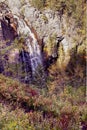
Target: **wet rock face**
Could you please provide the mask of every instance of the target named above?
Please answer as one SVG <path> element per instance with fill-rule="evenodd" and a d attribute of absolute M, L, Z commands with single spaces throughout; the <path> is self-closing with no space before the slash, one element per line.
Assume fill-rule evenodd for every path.
<path fill-rule="evenodd" d="M 47 53 L 48 60 L 50 56 L 51 57 L 56 58 L 58 54 L 57 55 L 58 51 L 58 50 L 54 48 L 57 48 L 57 37 L 60 37 L 64 34 L 62 32 L 63 22 L 64 24 L 65 26 L 66 22 L 64 22 L 63 21 L 62 17 L 60 20 L 60 17 L 58 13 L 59 12 L 55 12 L 49 9 L 42 11 L 40 11 L 35 8 L 31 6 L 28 0 L 25 0 L 24 4 L 22 5 L 21 1 L 15 0 L 13 0 L 13 3 L 11 0 L 7 0 L 7 4 L 8 4 L 10 8 L 13 13 L 17 18 L 17 15 L 24 16 L 24 17 L 31 26 L 33 26 L 36 31 L 39 38 L 39 39 L 43 39 L 44 47 L 43 52 L 44 50 L 45 56 Z M 3 26 L 7 26 L 5 28 L 7 27 L 7 31 L 4 28 L 3 30 L 3 34 L 7 36 L 3 36 L 6 38 L 4 39 L 9 39 L 9 35 L 12 41 L 15 38 L 16 34 L 15 20 L 13 19 L 12 19 L 11 15 L 8 19 L 8 15 L 6 16 L 5 17 L 5 21 L 8 21 L 9 25 L 9 30 L 8 27 L 6 24 Z M 21 23 L 21 26 L 17 27 L 20 28 L 17 30 L 19 34 L 22 33 L 26 35 L 28 29 L 27 28 L 24 24 L 23 21 L 23 19 L 18 18 L 18 22 Z M 62 42 L 64 42 L 63 47 L 64 45 L 64 51 L 66 48 L 68 47 L 65 47 L 70 45 L 65 45 L 65 41 Z M 66 39 L 66 35 L 65 34 L 64 39 Z M 50 38 L 54 40 L 51 42 Z M 53 39 L 54 36 L 52 35 L 56 35 L 55 39 L 54 37 Z M 8 31 L 8 35 L 6 35 L 6 31 L 7 33 Z M 13 21 L 12 25 L 11 22 L 11 21 Z M 22 27 L 25 26 L 25 28 Z M 49 41 L 50 39 L 50 43 Z"/>
<path fill-rule="evenodd" d="M 19 54 L 19 49 L 15 48 L 16 49 L 12 49 L 9 53 L 8 58 L 9 63 L 13 63 L 18 62 Z"/>
<path fill-rule="evenodd" d="M 3 2 L 1 2 L 0 5 L 0 73 L 1 73 L 11 76 L 11 72 L 7 69 L 10 69 L 9 65 L 12 64 L 14 64 L 15 65 L 18 59 L 19 51 L 19 49 L 12 47 L 14 43 L 15 38 L 18 36 L 17 31 L 17 21 L 14 17 L 10 9 L 7 4 L 6 4 Z"/>
<path fill-rule="evenodd" d="M 10 41 L 14 40 L 17 35 L 18 34 L 14 31 L 13 27 L 10 26 L 12 25 L 5 23 L 7 22 L 3 20 L 2 19 L 1 24 L 2 29 L 3 37 L 5 40 L 10 40 Z"/>
<path fill-rule="evenodd" d="M 59 37 L 62 34 L 60 33 L 59 35 L 60 25 L 58 24 L 56 24 L 60 21 L 51 10 L 47 10 L 47 11 L 42 13 L 38 11 L 34 8 L 32 7 L 28 4 L 26 4 L 24 8 L 25 8 L 25 10 L 24 15 L 27 20 L 29 19 L 31 24 L 35 29 L 38 35 L 38 37 L 43 38 L 43 42 L 45 43 L 45 49 L 47 46 L 46 54 L 43 48 L 43 50 L 45 54 L 43 54 L 45 64 L 47 64 L 45 68 L 48 68 L 55 60 L 58 57 L 57 52 L 57 45 L 56 36 L 53 41 L 48 42 L 49 35 L 51 38 L 54 32 L 54 34 L 57 33 Z M 9 8 L 9 7 L 4 4 L 2 4 L 1 8 L 3 11 L 1 13 L 1 24 L 3 39 L 6 41 L 10 41 L 10 42 L 14 41 L 14 40 L 19 34 L 26 35 L 30 33 L 34 40 L 32 43 L 32 41 L 29 37 L 29 42 L 34 44 L 34 42 L 37 42 L 37 38 L 34 37 L 29 29 L 29 27 L 25 24 L 24 19 L 22 19 L 19 17 L 21 15 L 22 6 L 20 5 L 21 10 L 18 5 L 17 7 L 20 11 L 20 15 L 19 16 L 19 12 L 16 13 L 18 14 L 14 14 L 14 11 L 15 9 L 11 3 L 10 0 L 7 0 L 9 5 L 11 9 L 11 12 Z M 17 56 L 15 56 L 19 54 L 19 52 L 17 51 L 11 50 L 8 56 L 8 58 L 10 63 L 15 63 L 17 58 Z M 38 66 L 36 64 L 34 65 L 34 62 L 38 60 L 33 59 L 35 60 L 31 60 L 32 65 L 36 66 Z M 32 50 L 30 45 L 29 48 L 33 53 L 33 48 Z M 45 58 L 45 56 L 47 53 L 47 58 Z M 24 62 L 26 61 L 26 58 L 25 57 Z M 22 54 L 24 55 L 25 53 L 23 52 Z M 55 43 L 55 46 L 52 45 Z M 29 12 L 28 13 L 28 14 L 25 13 Z M 37 24 L 38 26 L 38 27 L 36 26 Z M 52 43 L 50 45 L 50 42 Z M 37 46 L 33 47 L 35 48 Z M 47 41 L 46 39 L 47 36 Z M 36 54 L 35 52 L 34 55 Z M 29 10 L 28 8 L 29 6 Z M 42 29 L 42 33 L 41 31 Z M 39 51 L 38 52 L 39 54 Z"/>
<path fill-rule="evenodd" d="M 4 74 L 11 76 L 18 77 L 21 81 L 21 77 L 24 82 L 28 79 L 29 81 L 31 77 L 35 72 L 38 66 L 41 65 L 42 67 L 42 59 L 41 54 L 40 47 L 38 43 L 38 41 L 34 33 L 27 23 L 27 22 L 23 21 L 25 20 L 19 16 L 15 14 L 10 11 L 6 11 L 4 14 L 2 11 L 1 15 L 1 19 L 0 17 L 2 35 L 1 36 L 3 37 L 3 41 L 5 41 L 5 47 L 3 42 L 2 44 L 3 48 L 0 48 L 3 52 L 4 49 L 4 54 L 3 56 L 4 60 L 3 65 L 5 69 L 4 70 Z M 25 45 L 28 48 L 26 49 L 25 50 Z M 9 43 L 11 44 L 6 44 Z M 14 46 L 17 45 L 16 47 Z M 17 36 L 17 40 L 16 38 Z M 24 38 L 21 38 L 22 37 Z"/>
<path fill-rule="evenodd" d="M 17 37 L 17 21 L 14 17 L 9 7 L 8 8 L 8 4 L 6 4 L 3 2 L 1 2 L 0 5 L 0 22 L 3 35 L 4 40 L 12 41 L 13 40 Z"/>

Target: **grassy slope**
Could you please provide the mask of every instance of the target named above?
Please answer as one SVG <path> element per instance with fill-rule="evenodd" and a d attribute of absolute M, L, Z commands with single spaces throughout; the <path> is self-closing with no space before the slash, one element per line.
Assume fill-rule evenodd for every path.
<path fill-rule="evenodd" d="M 65 128 L 67 128 L 67 130 L 77 130 L 87 124 L 86 119 L 87 121 L 87 106 L 85 102 L 85 87 L 83 86 L 78 88 L 78 89 L 70 87 L 64 87 L 66 88 L 62 91 L 58 93 L 55 93 L 54 89 L 54 85 L 53 87 L 49 85 L 49 89 L 48 90 L 42 89 L 42 90 L 35 88 L 37 87 L 31 86 L 31 87 L 27 85 L 19 83 L 18 81 L 13 81 L 12 79 L 4 77 L 3 75 L 0 75 L 0 129 L 3 130 L 29 130 L 62 130 Z"/>

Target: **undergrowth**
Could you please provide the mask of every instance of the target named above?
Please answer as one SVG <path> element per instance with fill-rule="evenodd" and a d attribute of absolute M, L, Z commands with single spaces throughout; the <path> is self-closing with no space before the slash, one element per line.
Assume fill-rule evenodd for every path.
<path fill-rule="evenodd" d="M 51 83 L 49 81 L 48 86 L 48 90 L 42 89 L 37 88 L 37 86 L 31 86 L 19 83 L 18 81 L 7 78 L 2 75 L 0 75 L 0 129 L 3 130 L 64 130 L 65 128 L 68 130 L 78 130 L 84 128 L 84 130 L 86 130 L 87 126 L 87 105 L 85 101 L 86 100 L 85 97 L 86 97 L 85 92 L 85 86 L 82 86 L 78 88 L 74 88 L 71 86 L 66 86 L 62 91 L 56 92 L 55 92 L 58 87 L 51 86 Z"/>

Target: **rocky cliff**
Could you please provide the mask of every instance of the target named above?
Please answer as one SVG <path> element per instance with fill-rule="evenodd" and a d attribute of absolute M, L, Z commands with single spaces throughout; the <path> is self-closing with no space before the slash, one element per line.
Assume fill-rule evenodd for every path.
<path fill-rule="evenodd" d="M 3 37 L 2 39 L 2 34 L 1 37 L 2 42 L 4 37 L 4 40 L 6 43 L 1 44 L 1 48 L 8 48 L 8 45 L 10 45 L 9 48 L 12 46 L 13 49 L 9 49 L 9 53 L 7 57 L 8 57 L 9 62 L 14 62 L 14 60 L 18 58 L 19 53 L 20 49 L 25 50 L 27 50 L 26 44 L 25 43 L 27 36 L 29 32 L 29 28 L 31 29 L 33 33 L 35 38 L 40 46 L 40 48 L 42 55 L 45 68 L 46 70 L 54 61 L 59 69 L 66 70 L 66 68 L 70 67 L 72 67 L 68 70 L 73 69 L 69 72 L 73 73 L 74 68 L 73 64 L 78 64 L 72 60 L 74 56 L 75 58 L 77 53 L 78 56 L 79 54 L 79 52 L 83 54 L 79 57 L 76 58 L 82 58 L 77 61 L 83 61 L 84 59 L 84 57 L 83 50 L 85 54 L 85 33 L 83 33 L 83 35 L 80 33 L 81 29 L 76 25 L 75 20 L 71 16 L 67 16 L 67 14 L 65 13 L 60 14 L 60 12 L 59 11 L 55 11 L 51 9 L 48 8 L 43 10 L 39 10 L 31 5 L 29 1 L 29 0 L 22 1 L 24 0 L 12 0 L 14 1 L 8 0 L 0 0 L 0 14 L 1 24 Z M 28 36 L 30 38 L 29 39 L 30 44 L 32 40 L 32 36 Z M 17 45 L 15 48 L 14 46 L 17 44 Z M 82 51 L 81 49 L 82 47 Z"/>

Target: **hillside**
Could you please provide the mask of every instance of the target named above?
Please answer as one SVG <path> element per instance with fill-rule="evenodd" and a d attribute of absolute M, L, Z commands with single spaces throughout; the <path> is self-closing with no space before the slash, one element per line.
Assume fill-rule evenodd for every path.
<path fill-rule="evenodd" d="M 86 6 L 86 0 L 80 0 L 77 1 L 73 0 L 36 0 L 0 0 L 0 130 L 87 130 L 87 105 L 86 101 L 87 97 L 86 82 L 86 62 L 87 58 L 86 53 Z"/>
<path fill-rule="evenodd" d="M 6 129 L 13 130 L 11 129 L 18 130 L 16 129 L 21 130 L 42 130 L 40 129 L 49 130 L 53 130 L 51 129 L 60 130 L 58 129 L 63 130 L 66 128 L 68 130 L 72 129 L 76 130 L 81 129 L 86 129 L 87 114 L 87 109 L 85 101 L 85 87 L 83 86 L 78 88 L 74 88 L 69 86 L 64 88 L 64 90 L 60 92 L 55 91 L 53 87 L 49 88 L 48 90 L 44 89 L 39 89 L 35 86 L 24 85 L 15 80 L 14 82 L 12 79 L 7 78 L 2 75 L 0 75 L 0 122 L 0 129 L 3 130 L 8 130 Z"/>

